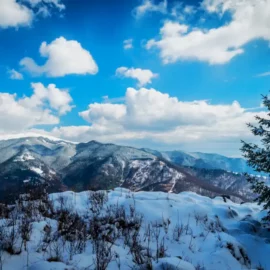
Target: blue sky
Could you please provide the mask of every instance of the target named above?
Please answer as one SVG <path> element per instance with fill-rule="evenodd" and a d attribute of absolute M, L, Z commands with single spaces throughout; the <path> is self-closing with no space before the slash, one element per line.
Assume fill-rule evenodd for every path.
<path fill-rule="evenodd" d="M 244 123 L 253 121 L 255 114 L 265 114 L 264 109 L 260 107 L 261 94 L 266 94 L 269 88 L 270 76 L 270 47 L 269 0 L 246 0 L 240 1 L 218 0 L 188 1 L 120 0 L 116 1 L 104 0 L 97 1 L 47 0 L 0 0 L 0 114 L 0 134 L 32 132 L 51 135 L 75 141 L 97 140 L 141 147 L 150 147 L 158 149 L 182 149 L 186 151 L 214 152 L 232 156 L 239 155 L 240 139 L 253 140 Z"/>

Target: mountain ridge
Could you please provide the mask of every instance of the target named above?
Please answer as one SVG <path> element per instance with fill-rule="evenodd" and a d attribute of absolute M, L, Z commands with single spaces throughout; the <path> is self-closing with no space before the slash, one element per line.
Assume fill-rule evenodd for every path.
<path fill-rule="evenodd" d="M 86 143 L 71 143 L 60 139 L 56 140 L 41 136 L 36 137 L 28 137 L 5 140 L 0 141 L 0 180 L 2 184 L 0 187 L 0 193 L 5 194 L 8 192 L 9 188 L 19 190 L 24 188 L 24 183 L 45 183 L 49 185 L 52 191 L 59 191 L 70 189 L 78 191 L 82 191 L 88 189 L 96 190 L 101 189 L 110 189 L 121 186 L 137 191 L 144 190 L 152 190 L 178 193 L 182 191 L 192 191 L 212 197 L 218 195 L 232 196 L 241 201 L 245 200 L 245 194 L 239 194 L 231 190 L 223 189 L 211 183 L 211 181 L 204 181 L 197 175 L 190 173 L 183 165 L 164 158 L 158 151 L 151 153 L 141 149 L 113 144 L 105 144 L 95 141 L 90 141 Z"/>
<path fill-rule="evenodd" d="M 186 166 L 190 167 L 190 166 L 199 168 L 212 169 L 220 169 L 225 170 L 231 172 L 243 173 L 245 172 L 250 173 L 254 173 L 254 170 L 248 166 L 246 161 L 242 158 L 237 158 L 233 157 L 233 158 L 218 154 L 213 153 L 191 152 L 187 152 L 179 150 L 167 151 L 162 151 L 154 150 L 147 148 L 141 148 L 142 150 L 147 152 L 152 153 L 160 157 L 162 157 L 170 161 L 179 165 Z"/>

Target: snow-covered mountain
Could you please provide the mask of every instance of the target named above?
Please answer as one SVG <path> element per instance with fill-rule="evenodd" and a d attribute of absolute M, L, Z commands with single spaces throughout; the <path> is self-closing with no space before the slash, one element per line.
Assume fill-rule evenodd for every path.
<path fill-rule="evenodd" d="M 254 203 L 238 204 L 220 197 L 213 199 L 201 196 L 191 192 L 185 192 L 178 194 L 171 194 L 160 192 L 135 192 L 122 188 L 116 188 L 115 190 L 95 192 L 84 191 L 80 193 L 69 192 L 50 194 L 49 198 L 45 196 L 38 200 L 31 200 L 26 197 L 16 204 L 1 208 L 0 217 L 1 238 L 0 255 L 0 267 L 4 270 L 21 270 L 25 269 L 34 270 L 67 270 L 106 269 L 111 270 L 146 269 L 161 270 L 165 269 L 178 270 L 227 270 L 270 269 L 270 261 L 268 257 L 270 250 L 270 236 L 267 224 L 261 220 L 267 213 L 259 206 Z"/>
<path fill-rule="evenodd" d="M 176 164 L 183 166 L 193 167 L 207 169 L 219 169 L 231 172 L 244 173 L 244 172 L 251 173 L 255 172 L 247 165 L 246 161 L 242 158 L 232 158 L 217 154 L 194 152 L 192 153 L 180 151 L 163 151 L 165 152 L 144 148 L 142 149 L 145 151 L 164 158 Z"/>
<path fill-rule="evenodd" d="M 236 173 L 230 172 L 224 170 L 216 169 L 207 169 L 192 167 L 187 167 L 186 170 L 187 172 L 203 181 L 204 181 L 229 192 L 233 192 L 237 191 L 238 194 L 251 200 L 253 200 L 256 196 L 252 191 L 250 185 L 247 181 L 244 175 L 240 173 Z M 256 176 L 261 179 L 259 180 L 265 181 L 265 177 Z"/>
<path fill-rule="evenodd" d="M 251 200 L 255 198 L 256 196 L 251 190 L 250 186 L 243 173 L 246 172 L 255 175 L 261 180 L 269 184 L 269 178 L 265 175 L 258 175 L 253 169 L 249 167 L 244 159 L 240 158 L 231 158 L 216 154 L 198 153 L 200 152 L 193 153 L 189 153 L 181 151 L 172 151 L 162 152 L 150 149 L 142 149 L 145 151 L 153 154 L 174 164 L 184 167 L 184 170 L 193 176 L 209 184 L 227 191 L 229 193 L 233 192 Z"/>
<path fill-rule="evenodd" d="M 17 193 L 20 192 L 31 183 L 41 182 L 46 183 L 51 191 L 59 191 L 70 189 L 81 191 L 88 189 L 96 190 L 101 189 L 109 189 L 121 186 L 137 191 L 142 190 L 150 190 L 171 192 L 192 191 L 209 196 L 214 196 L 220 194 L 238 196 L 237 192 L 227 191 L 220 188 L 200 179 L 183 168 L 163 158 L 151 153 L 135 148 L 110 144 L 103 144 L 95 141 L 91 141 L 87 143 L 74 143 L 53 138 L 41 137 L 35 137 L 27 137 L 7 139 L 0 141 L 0 193 L 1 197 L 13 196 Z M 241 200 L 245 198 L 240 195 Z"/>

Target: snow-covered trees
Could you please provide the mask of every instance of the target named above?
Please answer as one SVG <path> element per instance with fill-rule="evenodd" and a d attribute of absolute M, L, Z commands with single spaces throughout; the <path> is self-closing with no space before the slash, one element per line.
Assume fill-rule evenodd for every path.
<path fill-rule="evenodd" d="M 242 141 L 243 145 L 241 149 L 243 156 L 247 159 L 248 163 L 253 169 L 259 173 L 270 173 L 270 113 L 268 112 L 266 117 L 256 116 L 257 125 L 248 124 L 253 134 L 260 137 L 260 144 L 249 143 Z M 266 185 L 264 181 L 258 179 L 257 177 L 246 174 L 247 180 L 251 183 L 251 187 L 254 192 L 258 194 L 257 200 L 259 204 L 264 203 L 264 209 L 268 209 L 270 209 L 270 192 L 270 187 Z M 270 111 L 270 100 L 268 96 L 263 96 L 263 104 L 266 109 Z M 264 218 L 270 220 L 270 210 L 268 210 L 268 216 Z"/>

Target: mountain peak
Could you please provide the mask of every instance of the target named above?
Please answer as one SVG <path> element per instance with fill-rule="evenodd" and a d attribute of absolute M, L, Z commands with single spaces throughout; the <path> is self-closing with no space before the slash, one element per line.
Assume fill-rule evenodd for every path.
<path fill-rule="evenodd" d="M 24 139 L 35 138 L 39 138 L 48 139 L 52 141 L 62 141 L 66 142 L 73 143 L 75 144 L 76 142 L 69 141 L 64 139 L 58 138 L 50 135 L 37 133 L 32 132 L 29 132 L 25 133 L 18 133 L 4 134 L 0 134 L 0 141 L 16 139 Z"/>

